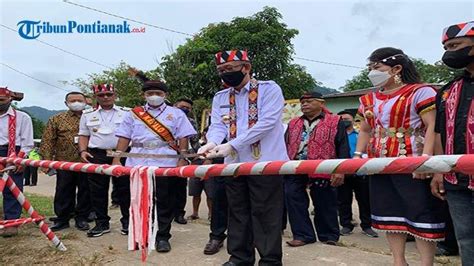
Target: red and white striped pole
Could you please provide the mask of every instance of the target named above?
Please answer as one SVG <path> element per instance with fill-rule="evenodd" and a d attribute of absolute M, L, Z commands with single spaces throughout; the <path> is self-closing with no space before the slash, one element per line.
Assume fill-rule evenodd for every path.
<path fill-rule="evenodd" d="M 159 168 L 155 170 L 155 176 L 199 177 L 204 178 L 215 176 L 265 175 L 311 174 L 378 174 L 401 173 L 438 173 L 459 172 L 470 175 L 474 175 L 474 155 L 437 155 L 439 156 L 413 157 L 400 158 L 394 157 L 387 158 L 353 159 L 313 160 L 293 161 L 278 161 L 207 165 L 191 165 L 174 168 Z M 0 157 L 0 163 L 39 167 L 70 171 L 102 174 L 116 176 L 129 175 L 132 168 L 116 165 L 102 165 L 86 163 L 77 163 L 57 161 L 37 160 L 32 160 L 17 158 L 12 158 Z"/>
<path fill-rule="evenodd" d="M 55 247 L 62 251 L 66 251 L 68 249 L 64 245 L 54 233 L 50 229 L 47 224 L 43 221 L 43 217 L 41 217 L 31 205 L 30 203 L 13 181 L 11 177 L 5 171 L 1 180 L 0 181 L 0 188 L 5 186 L 11 191 L 13 195 L 21 205 L 28 213 L 30 217 L 34 220 L 39 227 L 43 234 L 45 234 L 48 239 L 53 243 Z"/>

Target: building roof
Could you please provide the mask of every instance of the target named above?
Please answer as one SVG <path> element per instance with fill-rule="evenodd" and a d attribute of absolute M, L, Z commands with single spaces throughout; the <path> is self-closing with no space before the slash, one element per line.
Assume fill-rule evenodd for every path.
<path fill-rule="evenodd" d="M 330 98 L 336 98 L 351 97 L 360 96 L 364 95 L 368 93 L 373 89 L 375 88 L 367 88 L 365 89 L 357 90 L 346 92 L 330 94 L 324 96 L 323 98 L 327 99 Z"/>

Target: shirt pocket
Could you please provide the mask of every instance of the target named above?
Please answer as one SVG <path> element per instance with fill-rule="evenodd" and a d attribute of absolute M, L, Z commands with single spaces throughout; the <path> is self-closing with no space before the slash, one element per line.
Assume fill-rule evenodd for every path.
<path fill-rule="evenodd" d="M 100 121 L 98 120 L 94 120 L 92 121 L 87 121 L 86 124 L 87 128 L 93 133 L 96 133 L 98 128 L 99 128 L 100 124 Z"/>
<path fill-rule="evenodd" d="M 145 126 L 144 122 L 141 121 L 137 119 L 136 118 L 133 122 L 132 127 L 133 127 L 133 131 L 135 132 L 139 132 L 139 130 L 143 131 L 143 129 L 144 131 L 146 126 Z"/>
<path fill-rule="evenodd" d="M 118 117 L 114 119 L 114 123 L 116 128 L 123 122 L 123 117 Z"/>

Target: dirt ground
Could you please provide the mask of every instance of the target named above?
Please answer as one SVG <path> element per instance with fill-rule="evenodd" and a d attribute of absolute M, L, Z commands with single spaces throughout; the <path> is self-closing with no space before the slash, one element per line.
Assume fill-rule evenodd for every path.
<path fill-rule="evenodd" d="M 19 236 L 12 238 L 0 238 L 0 265 L 46 264 L 77 265 L 107 264 L 114 265 L 141 265 L 140 252 L 127 250 L 127 237 L 120 235 L 119 210 L 113 209 L 109 212 L 112 218 L 111 225 L 112 232 L 98 238 L 87 238 L 85 232 L 77 231 L 71 222 L 71 228 L 58 232 L 57 234 L 69 250 L 65 252 L 57 251 L 43 235 L 35 225 L 27 225 L 21 228 Z M 392 261 L 385 237 L 371 238 L 361 234 L 360 228 L 356 227 L 352 235 L 341 237 L 340 246 L 330 246 L 317 243 L 297 248 L 288 247 L 285 242 L 291 239 L 291 230 L 286 230 L 283 237 L 283 261 L 285 265 L 390 265 Z M 168 254 L 159 254 L 154 251 L 148 256 L 147 264 L 162 265 L 220 265 L 229 259 L 225 247 L 217 254 L 209 256 L 203 254 L 203 248 L 208 239 L 209 229 L 209 223 L 207 219 L 207 210 L 203 199 L 200 211 L 201 219 L 184 225 L 173 223 L 171 244 L 173 249 Z M 42 175 L 37 187 L 26 187 L 25 191 L 39 195 L 50 196 L 54 195 L 54 177 Z M 407 243 L 407 257 L 410 265 L 419 265 L 420 263 L 414 243 Z M 458 257 L 441 257 L 436 259 L 436 265 L 461 265 Z M 191 198 L 188 199 L 187 214 L 191 214 Z"/>

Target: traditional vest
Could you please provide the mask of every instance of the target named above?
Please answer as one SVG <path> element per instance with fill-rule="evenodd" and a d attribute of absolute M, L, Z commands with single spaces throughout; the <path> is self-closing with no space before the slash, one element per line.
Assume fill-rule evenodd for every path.
<path fill-rule="evenodd" d="M 455 122 L 463 85 L 463 78 L 452 83 L 451 87 L 443 93 L 442 98 L 442 104 L 445 104 L 446 122 L 446 137 L 445 152 L 447 155 L 454 154 L 455 128 Z M 471 101 L 469 110 L 467 114 L 467 120 L 465 132 L 466 132 L 466 154 L 474 154 L 474 99 Z M 445 176 L 445 180 L 449 182 L 456 185 L 458 181 L 455 173 L 450 173 Z M 471 174 L 469 181 L 468 189 L 474 190 L 474 179 Z"/>
<path fill-rule="evenodd" d="M 317 125 L 310 134 L 307 147 L 307 154 L 308 160 L 329 159 L 335 159 L 336 155 L 335 138 L 337 133 L 339 118 L 341 117 L 327 113 L 321 119 Z M 288 125 L 288 130 L 287 149 L 288 155 L 291 160 L 295 159 L 301 142 L 301 138 L 304 128 L 304 117 L 299 117 L 291 120 Z M 313 174 L 308 177 L 315 178 L 330 178 L 331 175 L 327 174 Z"/>

